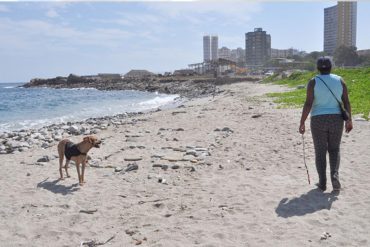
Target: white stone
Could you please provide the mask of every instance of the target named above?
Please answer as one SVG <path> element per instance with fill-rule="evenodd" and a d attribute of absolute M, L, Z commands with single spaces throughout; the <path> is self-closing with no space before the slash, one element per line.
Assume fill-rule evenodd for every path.
<path fill-rule="evenodd" d="M 79 127 L 75 125 L 73 125 L 69 127 L 68 130 L 69 132 L 74 133 L 78 133 L 79 131 Z"/>
<path fill-rule="evenodd" d="M 24 147 L 29 148 L 30 146 L 28 142 L 20 142 L 20 147 Z"/>
<path fill-rule="evenodd" d="M 43 129 L 40 131 L 39 132 L 40 134 L 46 136 L 48 135 L 48 131 Z"/>
<path fill-rule="evenodd" d="M 20 142 L 12 140 L 10 141 L 8 141 L 7 144 L 10 148 L 14 148 L 21 147 Z"/>
<path fill-rule="evenodd" d="M 54 136 L 54 140 L 56 141 L 60 141 L 64 138 L 61 136 Z"/>

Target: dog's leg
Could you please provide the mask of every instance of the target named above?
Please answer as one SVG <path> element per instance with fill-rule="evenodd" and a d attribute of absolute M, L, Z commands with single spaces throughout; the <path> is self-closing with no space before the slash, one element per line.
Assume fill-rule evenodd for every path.
<path fill-rule="evenodd" d="M 68 172 L 68 168 L 70 160 L 66 160 L 65 167 L 64 166 L 67 178 L 71 177 L 70 176 Z"/>
<path fill-rule="evenodd" d="M 60 179 L 62 180 L 64 179 L 63 176 L 62 168 L 63 166 L 64 155 L 60 152 L 59 153 L 59 165 Z"/>
<path fill-rule="evenodd" d="M 84 175 L 86 163 L 87 159 L 86 159 L 82 161 L 82 172 L 81 177 L 82 183 L 86 183 L 84 181 Z"/>
<path fill-rule="evenodd" d="M 79 182 L 80 186 L 84 185 L 82 183 L 80 171 L 80 162 L 76 162 L 76 166 Z"/>
<path fill-rule="evenodd" d="M 63 170 L 62 172 L 64 158 L 65 152 L 65 141 L 63 140 L 61 141 L 60 141 L 57 147 L 59 158 L 59 168 L 60 178 L 61 180 L 65 179 L 63 177 Z"/>

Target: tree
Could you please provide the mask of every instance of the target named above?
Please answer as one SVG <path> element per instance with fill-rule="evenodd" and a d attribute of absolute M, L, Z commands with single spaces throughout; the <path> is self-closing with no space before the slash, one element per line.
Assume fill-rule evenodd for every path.
<path fill-rule="evenodd" d="M 310 53 L 305 56 L 305 60 L 316 63 L 316 62 L 320 56 L 321 57 L 322 57 L 326 55 L 326 53 L 324 52 L 314 51 Z"/>
<path fill-rule="evenodd" d="M 357 51 L 356 53 L 357 48 L 353 46 L 350 47 L 346 46 L 341 46 L 337 48 L 334 53 L 334 61 L 337 66 L 355 66 L 359 64 L 360 62 L 359 55 L 358 57 Z"/>
<path fill-rule="evenodd" d="M 360 63 L 363 67 L 364 66 L 369 67 L 370 65 L 370 55 L 360 55 L 359 57 Z"/>

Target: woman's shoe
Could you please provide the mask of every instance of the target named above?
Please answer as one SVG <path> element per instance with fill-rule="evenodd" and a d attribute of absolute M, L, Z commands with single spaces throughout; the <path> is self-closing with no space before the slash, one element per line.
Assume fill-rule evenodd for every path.
<path fill-rule="evenodd" d="M 332 181 L 333 191 L 339 191 L 341 189 L 341 185 L 339 181 L 340 180 L 334 180 Z"/>
<path fill-rule="evenodd" d="M 326 189 L 326 185 L 321 185 L 318 183 L 314 184 L 322 191 L 325 191 Z"/>

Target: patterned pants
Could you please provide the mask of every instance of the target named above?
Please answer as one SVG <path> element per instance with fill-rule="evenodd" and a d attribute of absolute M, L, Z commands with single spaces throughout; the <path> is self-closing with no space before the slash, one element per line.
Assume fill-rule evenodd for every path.
<path fill-rule="evenodd" d="M 315 151 L 315 155 L 316 167 L 318 173 L 319 179 L 319 186 L 326 189 L 326 157 L 327 151 L 329 154 L 330 172 L 332 185 L 334 189 L 339 189 L 341 185 L 339 181 L 339 173 L 338 173 L 340 162 L 340 144 L 343 131 L 343 124 L 344 122 L 341 115 L 335 114 L 330 114 L 326 115 L 320 115 L 311 117 L 311 129 Z"/>

